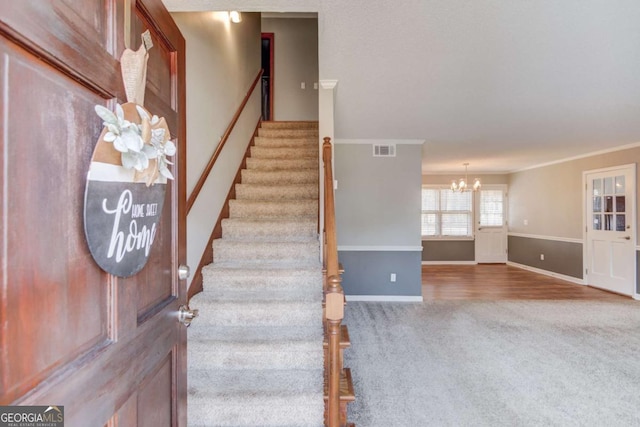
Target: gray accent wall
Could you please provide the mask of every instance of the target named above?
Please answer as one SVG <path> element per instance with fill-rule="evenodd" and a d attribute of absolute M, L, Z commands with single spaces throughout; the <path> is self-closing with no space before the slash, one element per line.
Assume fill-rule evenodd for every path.
<path fill-rule="evenodd" d="M 421 296 L 421 245 L 420 224 L 421 202 L 421 165 L 422 145 L 396 143 L 396 157 L 373 157 L 373 140 L 372 143 L 337 143 L 334 148 L 336 189 L 336 216 L 339 256 L 344 269 L 343 286 L 347 295 L 390 296 Z M 390 273 L 395 273 L 398 279 L 395 283 L 390 282 Z"/>
<path fill-rule="evenodd" d="M 421 145 L 409 144 L 397 144 L 396 149 L 396 157 L 373 157 L 373 146 L 369 144 L 339 144 L 335 145 L 335 176 L 338 186 L 336 192 L 336 217 L 339 245 L 360 246 L 421 246 L 420 216 L 421 212 Z"/>
<path fill-rule="evenodd" d="M 343 288 L 346 295 L 407 296 L 421 296 L 421 283 L 420 252 L 386 251 L 339 251 L 339 258 L 345 270 L 343 276 Z M 396 282 L 390 282 L 390 273 L 396 273 Z"/>
<path fill-rule="evenodd" d="M 578 243 L 516 236 L 508 236 L 508 261 L 560 274 L 581 279 L 583 278 L 583 247 L 582 243 Z M 544 260 L 540 260 L 540 254 L 544 254 Z"/>
<path fill-rule="evenodd" d="M 466 261 L 475 261 L 475 240 L 422 240 L 422 261 L 443 261 L 447 262 Z"/>

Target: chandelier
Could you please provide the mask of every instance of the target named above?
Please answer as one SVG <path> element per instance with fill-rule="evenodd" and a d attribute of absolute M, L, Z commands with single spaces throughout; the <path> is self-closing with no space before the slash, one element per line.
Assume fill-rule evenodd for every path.
<path fill-rule="evenodd" d="M 465 171 L 465 177 L 461 178 L 457 181 L 453 180 L 451 184 L 451 190 L 455 192 L 462 192 L 470 190 L 477 191 L 481 186 L 480 180 L 477 178 L 475 178 L 472 187 L 469 187 L 468 172 L 468 167 L 469 163 L 464 163 Z"/>

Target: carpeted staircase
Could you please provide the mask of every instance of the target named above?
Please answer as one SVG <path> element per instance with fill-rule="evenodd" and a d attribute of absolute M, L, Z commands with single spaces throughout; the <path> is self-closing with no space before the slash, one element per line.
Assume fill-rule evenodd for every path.
<path fill-rule="evenodd" d="M 230 200 L 230 218 L 222 220 L 222 238 L 214 241 L 214 263 L 203 269 L 203 291 L 191 299 L 190 308 L 199 309 L 200 315 L 188 330 L 188 426 L 323 426 L 323 388 L 322 268 L 319 260 L 318 221 L 318 130 L 315 122 L 263 122 L 236 190 L 236 200 Z"/>

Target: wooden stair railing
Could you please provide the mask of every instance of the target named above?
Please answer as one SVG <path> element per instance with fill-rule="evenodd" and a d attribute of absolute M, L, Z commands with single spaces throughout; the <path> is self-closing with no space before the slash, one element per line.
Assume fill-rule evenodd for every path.
<path fill-rule="evenodd" d="M 344 294 L 341 284 L 340 268 L 338 258 L 334 192 L 333 180 L 332 147 L 329 137 L 325 137 L 322 150 L 324 169 L 324 232 L 325 242 L 324 246 L 325 280 L 324 288 L 325 298 L 324 316 L 326 334 L 328 338 L 326 354 L 326 387 L 327 391 L 326 402 L 326 418 L 325 422 L 328 427 L 340 427 L 346 425 L 346 405 L 347 401 L 340 398 L 346 394 L 353 397 L 353 392 L 350 371 L 344 369 L 343 365 L 341 343 L 341 324 L 344 317 Z"/>

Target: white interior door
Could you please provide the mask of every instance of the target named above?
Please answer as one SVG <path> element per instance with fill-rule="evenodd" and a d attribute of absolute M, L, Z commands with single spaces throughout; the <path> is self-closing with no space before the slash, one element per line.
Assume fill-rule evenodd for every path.
<path fill-rule="evenodd" d="M 585 260 L 587 284 L 626 295 L 634 294 L 635 274 L 635 224 L 636 220 L 635 209 L 635 164 L 616 168 L 585 173 L 586 203 L 586 247 Z"/>
<path fill-rule="evenodd" d="M 475 241 L 475 258 L 477 263 L 506 263 L 507 259 L 507 246 L 506 199 L 507 195 L 506 190 L 506 186 L 502 185 L 484 186 L 476 193 L 476 218 Z"/>

